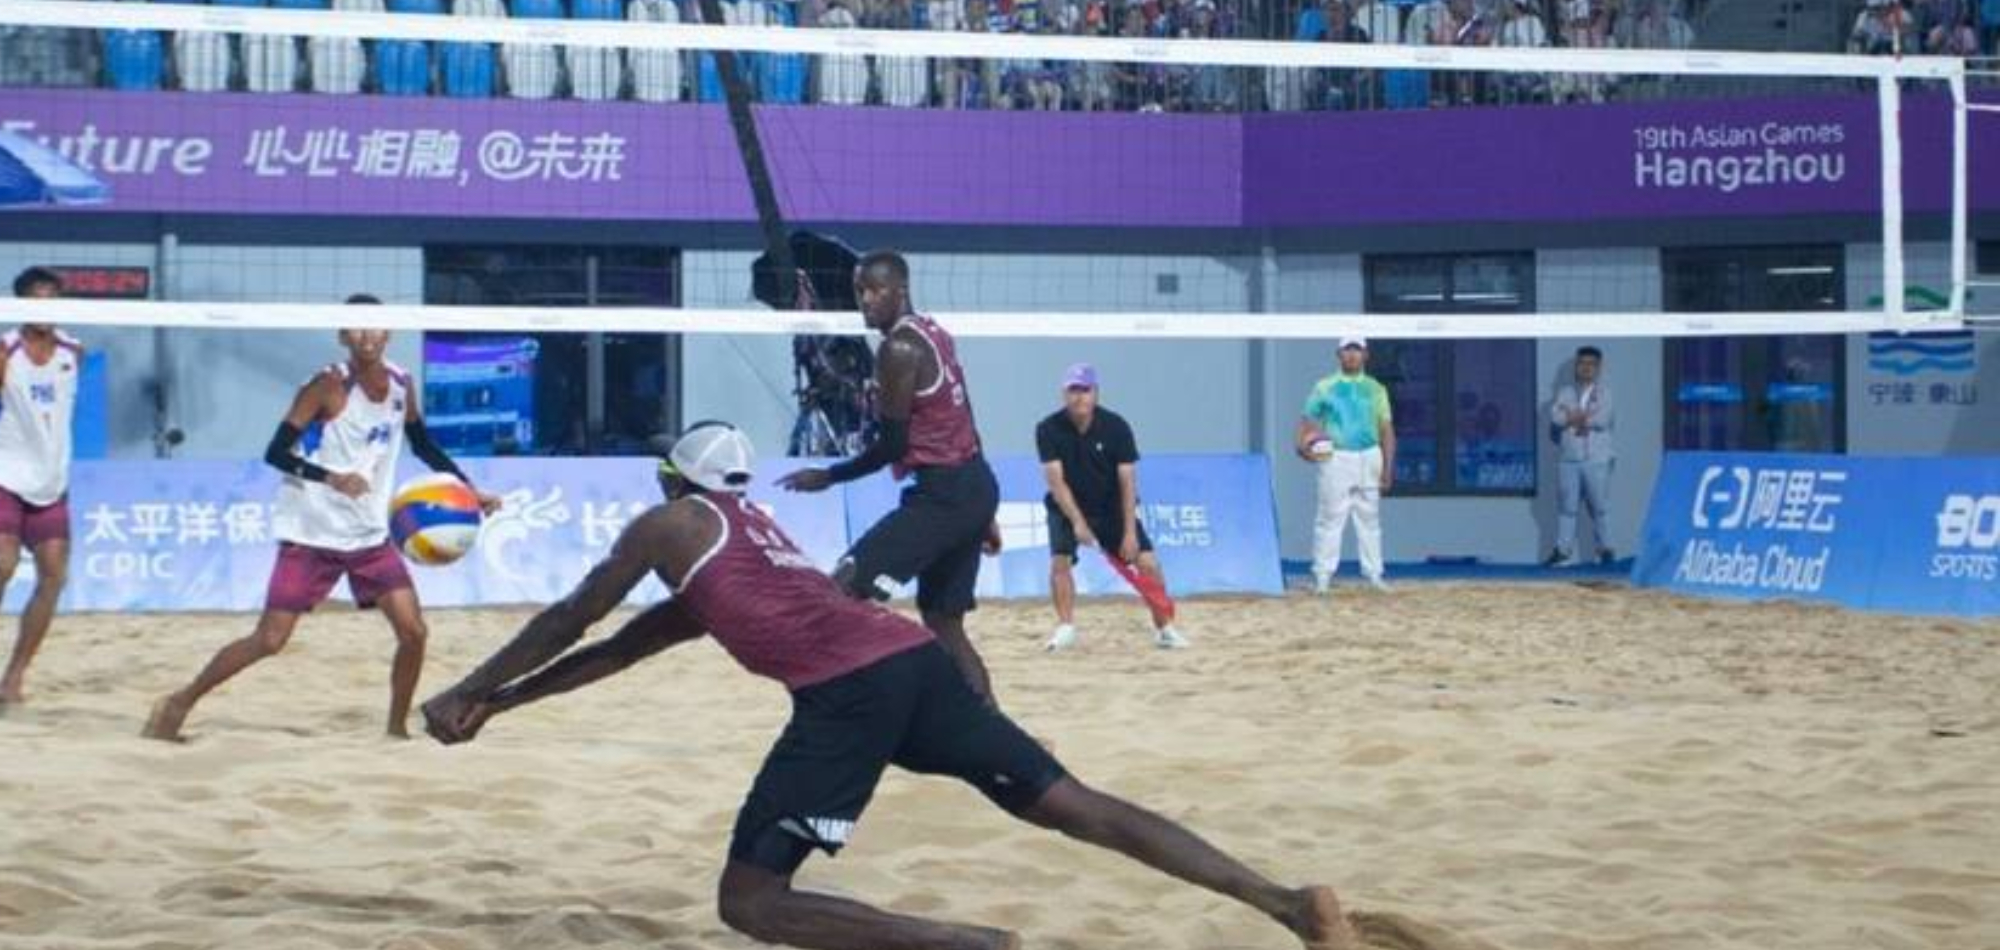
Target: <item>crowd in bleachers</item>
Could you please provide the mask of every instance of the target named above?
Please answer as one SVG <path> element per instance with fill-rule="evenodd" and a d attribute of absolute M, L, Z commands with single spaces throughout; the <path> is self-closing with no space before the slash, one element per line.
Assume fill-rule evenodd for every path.
<path fill-rule="evenodd" d="M 0 85 L 58 86 L 484 98 L 674 101 L 723 97 L 711 56 L 673 51 L 314 37 L 309 39 L 188 32 L 54 30 L 10 27 L 0 30 Z M 1282 0 L 731 0 L 720 4 L 729 23 L 839 29 L 863 28 L 1162 38 L 1258 38 L 1403 45 L 1687 49 L 1697 44 L 1691 0 L 1305 0 L 1302 8 Z M 1137 64 L 761 54 L 745 57 L 755 96 L 764 102 L 1059 110 L 1196 111 L 1404 108 L 1470 103 L 1603 101 L 1643 86 L 1586 74 L 1486 75 L 1398 70 L 1246 70 Z M 1981 15 L 2000 20 L 2000 0 L 1867 0 L 1849 43 L 1855 53 L 1930 52 L 1972 55 L 1993 33 L 1981 34 Z M 701 19 L 696 0 L 268 0 L 277 7 L 487 17 L 690 22 Z M 262 6 L 267 0 L 214 0 L 217 5 Z"/>
<path fill-rule="evenodd" d="M 1867 55 L 1914 55 L 1919 54 L 1968 57 L 2000 54 L 1995 45 L 2000 36 L 2000 0 L 1869 0 L 1856 18 L 1848 40 L 1848 52 Z"/>

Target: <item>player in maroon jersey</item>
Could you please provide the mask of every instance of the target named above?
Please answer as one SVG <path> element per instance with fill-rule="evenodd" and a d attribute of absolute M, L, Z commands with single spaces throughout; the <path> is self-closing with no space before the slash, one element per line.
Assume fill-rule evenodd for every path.
<path fill-rule="evenodd" d="M 835 579 L 854 597 L 886 600 L 894 588 L 916 578 L 918 606 L 925 624 L 950 652 L 977 693 L 991 697 L 985 666 L 964 632 L 964 615 L 976 606 L 975 591 L 982 551 L 997 553 L 1000 539 L 994 519 L 999 504 L 999 484 L 983 456 L 964 376 L 952 337 L 936 322 L 913 311 L 908 263 L 894 251 L 876 251 L 863 256 L 857 268 L 856 291 L 867 326 L 883 335 L 877 356 L 879 434 L 861 455 L 828 468 L 803 469 L 779 481 L 788 490 L 813 492 L 864 477 L 889 465 L 898 480 L 915 475 L 897 507 L 858 540 L 835 570 Z"/>
<path fill-rule="evenodd" d="M 669 501 L 638 517 L 572 593 L 536 616 L 514 639 L 459 683 L 423 705 L 428 731 L 446 745 L 472 740 L 492 715 L 594 682 L 678 643 L 712 635 L 747 671 L 783 682 L 793 697 L 792 717 L 768 756 L 738 815 L 719 889 L 719 914 L 728 925 L 760 941 L 818 948 L 907 948 L 993 950 L 1020 946 L 1011 932 L 890 913 L 846 899 L 794 890 L 791 877 L 816 848 L 834 854 L 848 841 L 886 767 L 959 778 L 1019 819 L 1107 848 L 1256 908 L 1295 933 L 1309 950 L 1351 948 L 1354 937 L 1331 888 L 1281 888 L 1166 818 L 1085 786 L 1016 724 L 972 691 L 952 659 L 928 630 L 874 603 L 850 597 L 816 568 L 769 516 L 742 496 L 754 469 L 749 440 L 727 424 L 707 423 L 688 430 L 666 453 L 660 477 Z M 647 574 L 657 575 L 675 595 L 637 615 L 612 636 L 564 655 L 592 624 L 609 614 Z"/>

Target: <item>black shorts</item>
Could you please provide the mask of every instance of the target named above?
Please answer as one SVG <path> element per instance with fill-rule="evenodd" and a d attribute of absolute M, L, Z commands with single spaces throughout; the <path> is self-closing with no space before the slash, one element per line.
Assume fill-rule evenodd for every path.
<path fill-rule="evenodd" d="M 767 757 L 735 822 L 729 857 L 781 875 L 791 875 L 815 847 L 836 854 L 863 813 L 886 766 L 893 764 L 910 772 L 951 776 L 970 784 L 1003 809 L 1020 816 L 1067 774 L 1062 764 L 1007 717 L 975 695 L 945 648 L 933 642 L 893 655 L 847 675 L 796 691 L 791 719 Z"/>
<path fill-rule="evenodd" d="M 1053 501 L 1045 501 L 1051 556 L 1065 556 L 1075 560 L 1079 547 L 1073 525 Z M 1123 518 L 1114 514 L 1085 512 L 1085 518 L 1101 547 L 1115 555 L 1120 551 L 1124 537 Z M 1139 548 L 1143 552 L 1152 552 L 1154 548 L 1142 522 L 1135 522 Z"/>
<path fill-rule="evenodd" d="M 916 578 L 918 607 L 925 612 L 960 614 L 973 610 L 984 539 L 998 509 L 999 491 L 995 475 L 982 457 L 957 466 L 919 469 L 911 486 L 903 490 L 899 506 L 874 525 L 852 547 L 846 557 L 853 562 L 854 587 L 869 592 L 877 591 L 879 578 L 900 585 Z"/>

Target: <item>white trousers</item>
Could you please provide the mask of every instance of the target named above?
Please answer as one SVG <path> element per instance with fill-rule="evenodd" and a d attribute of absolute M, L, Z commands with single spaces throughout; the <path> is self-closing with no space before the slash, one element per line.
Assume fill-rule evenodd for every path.
<path fill-rule="evenodd" d="M 1613 461 L 1589 462 L 1562 461 L 1559 465 L 1559 503 L 1555 545 L 1558 552 L 1574 556 L 1578 554 L 1576 546 L 1579 508 L 1587 504 L 1592 517 L 1599 549 L 1608 548 L 1611 535 L 1608 512 L 1609 486 L 1613 468 Z"/>
<path fill-rule="evenodd" d="M 1318 464 L 1318 501 L 1314 535 L 1313 573 L 1317 577 L 1331 577 L 1336 571 L 1346 526 L 1351 516 L 1355 523 L 1358 550 L 1362 576 L 1377 580 L 1383 573 L 1380 518 L 1380 487 L 1384 456 L 1379 447 L 1358 451 L 1336 451 L 1331 458 Z"/>

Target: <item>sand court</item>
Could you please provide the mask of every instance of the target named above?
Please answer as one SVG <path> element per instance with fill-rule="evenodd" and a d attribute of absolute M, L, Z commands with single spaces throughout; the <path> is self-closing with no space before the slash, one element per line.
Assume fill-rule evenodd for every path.
<path fill-rule="evenodd" d="M 1132 601 L 1086 603 L 1079 648 L 1053 657 L 1038 651 L 1050 621 L 1042 604 L 988 605 L 971 619 L 1004 705 L 1085 780 L 1179 820 L 1281 881 L 1323 881 L 1339 889 L 1369 946 L 1397 950 L 1888 948 L 1982 950 L 2000 946 L 2000 627 L 1825 609 L 1707 603 L 1610 587 L 1439 585 L 1321 600 L 1191 600 L 1182 613 L 1194 650 L 1158 652 Z M 215 616 L 62 616 L 37 667 L 29 704 L 0 718 L 0 948 L 15 950 L 231 948 L 749 948 L 716 919 L 712 895 L 734 810 L 787 709 L 781 690 L 743 674 L 708 642 L 673 650 L 602 686 L 498 718 L 475 744 L 455 749 L 378 738 L 393 640 L 379 617 L 335 610 L 307 619 L 285 654 L 226 686 L 195 711 L 184 747 L 137 739 L 147 706 L 250 620 Z M 1071 950 L 1278 950 L 1295 942 L 1246 910 L 1113 856 L 1011 821 L 966 788 L 892 772 L 844 854 L 807 863 L 801 883 L 904 911 L 1017 929 L 1026 947 Z M 424 693 L 454 679 L 516 629 L 525 611 L 435 611 Z"/>

